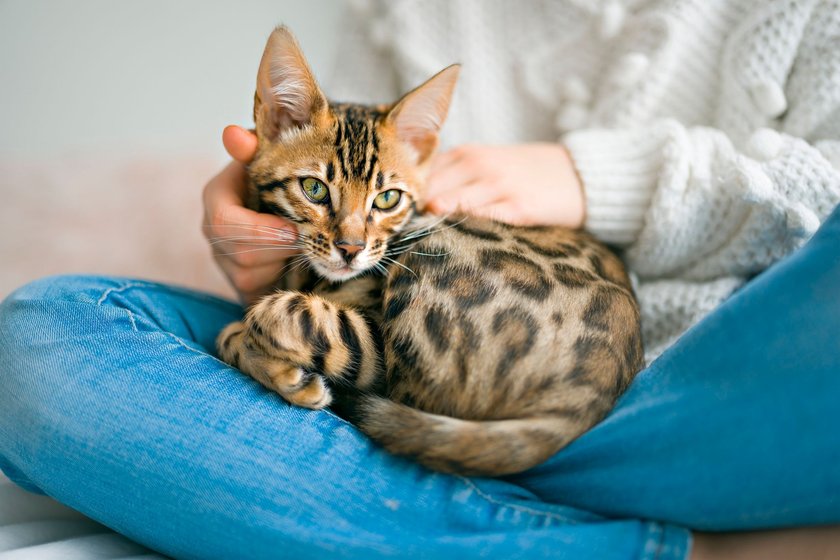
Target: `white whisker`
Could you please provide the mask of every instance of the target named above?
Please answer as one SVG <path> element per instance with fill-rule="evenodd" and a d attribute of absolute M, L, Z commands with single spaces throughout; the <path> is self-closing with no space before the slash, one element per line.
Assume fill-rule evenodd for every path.
<path fill-rule="evenodd" d="M 246 249 L 239 251 L 235 251 L 223 253 L 217 253 L 217 256 L 229 256 L 263 251 L 278 250 L 288 250 L 290 247 L 280 246 L 272 246 L 270 247 L 259 247 L 251 249 Z"/>
<path fill-rule="evenodd" d="M 386 256 L 381 257 L 391 263 L 401 267 L 409 272 L 416 277 L 417 277 L 417 275 L 413 270 L 401 263 L 393 259 Z"/>
<path fill-rule="evenodd" d="M 285 228 L 279 228 L 265 225 L 247 224 L 225 224 L 220 226 L 212 225 L 204 225 L 205 228 L 219 228 L 217 227 L 234 228 L 247 229 L 259 231 L 264 231 L 278 233 L 283 233 L 291 235 L 300 235 Z"/>
<path fill-rule="evenodd" d="M 435 257 L 439 257 L 448 256 L 452 253 L 451 252 L 443 253 L 425 253 L 421 252 L 411 251 L 410 254 L 424 256 Z"/>
<path fill-rule="evenodd" d="M 387 276 L 387 269 L 381 262 L 377 262 L 373 265 L 372 270 L 379 273 L 383 276 Z"/>
<path fill-rule="evenodd" d="M 231 238 L 214 238 L 208 242 L 211 245 L 217 245 L 223 243 L 227 243 L 236 245 L 274 246 L 286 248 L 291 247 L 303 247 L 306 245 L 297 241 L 274 240 L 258 237 L 235 237 Z"/>
<path fill-rule="evenodd" d="M 288 263 L 284 266 L 278 274 L 277 280 L 280 280 L 290 273 L 301 269 L 303 265 L 308 265 L 308 261 L 307 258 L 312 255 L 311 251 L 310 253 L 298 255 L 290 258 Z"/>

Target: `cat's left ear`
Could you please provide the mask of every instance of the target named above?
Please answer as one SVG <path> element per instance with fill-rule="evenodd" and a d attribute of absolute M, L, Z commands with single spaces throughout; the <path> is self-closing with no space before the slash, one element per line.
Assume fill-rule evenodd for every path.
<path fill-rule="evenodd" d="M 273 31 L 268 40 L 259 67 L 255 99 L 254 116 L 258 137 L 274 141 L 284 129 L 302 126 L 311 122 L 317 117 L 326 113 L 328 106 L 327 99 L 319 88 L 295 38 L 285 26 L 280 26 Z"/>
<path fill-rule="evenodd" d="M 412 146 L 417 154 L 417 163 L 424 163 L 433 153 L 437 146 L 439 132 L 446 118 L 460 70 L 460 65 L 456 64 L 446 68 L 401 98 L 388 113 L 387 120 L 395 129 L 398 138 Z"/>

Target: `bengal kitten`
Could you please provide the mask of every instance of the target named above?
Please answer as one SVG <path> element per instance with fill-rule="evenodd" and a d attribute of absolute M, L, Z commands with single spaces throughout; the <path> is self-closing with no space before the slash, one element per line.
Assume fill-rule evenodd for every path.
<path fill-rule="evenodd" d="M 560 227 L 518 227 L 470 216 L 429 217 L 419 213 L 430 158 L 435 150 L 460 68 L 451 65 L 391 105 L 369 106 L 329 102 L 320 90 L 292 34 L 281 26 L 271 34 L 259 67 L 254 112 L 259 148 L 249 168 L 251 208 L 285 217 L 296 225 L 298 233 L 292 245 L 302 250 L 307 267 L 282 277 L 276 292 L 251 307 L 243 321 L 228 325 L 217 338 L 220 356 L 293 404 L 318 410 L 339 401 L 359 428 L 391 452 L 411 456 L 426 466 L 443 471 L 479 475 L 501 475 L 521 471 L 542 462 L 603 418 L 643 364 L 638 308 L 621 261 L 590 235 Z"/>

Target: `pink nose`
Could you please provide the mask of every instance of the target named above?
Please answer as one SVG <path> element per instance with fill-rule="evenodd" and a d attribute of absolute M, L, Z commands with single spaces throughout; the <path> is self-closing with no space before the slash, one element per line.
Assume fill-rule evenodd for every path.
<path fill-rule="evenodd" d="M 351 262 L 357 253 L 364 249 L 366 244 L 364 240 L 341 240 L 333 242 L 342 255 L 343 258 L 348 265 Z"/>

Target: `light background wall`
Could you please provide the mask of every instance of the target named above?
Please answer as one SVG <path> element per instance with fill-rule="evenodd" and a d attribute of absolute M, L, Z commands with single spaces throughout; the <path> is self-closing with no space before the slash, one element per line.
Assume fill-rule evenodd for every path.
<path fill-rule="evenodd" d="M 0 298 L 26 282 L 45 275 L 76 273 L 138 277 L 185 285 L 230 296 L 231 290 L 211 259 L 209 247 L 202 235 L 202 186 L 227 160 L 220 141 L 222 127 L 231 123 L 250 125 L 256 72 L 265 41 L 275 24 L 286 23 L 296 33 L 316 75 L 322 82 L 329 76 L 337 48 L 335 32 L 344 6 L 337 0 L 0 0 Z"/>
<path fill-rule="evenodd" d="M 93 150 L 117 157 L 129 151 L 168 155 L 174 152 L 220 153 L 219 130 L 227 123 L 249 123 L 256 70 L 266 37 L 276 23 L 287 23 L 297 35 L 318 78 L 323 78 L 330 70 L 336 45 L 334 32 L 342 8 L 338 0 L 0 0 L 0 154 L 25 158 Z"/>
<path fill-rule="evenodd" d="M 267 36 L 275 24 L 286 23 L 295 31 L 318 78 L 328 75 L 336 46 L 333 33 L 342 9 L 339 0 L 0 0 L 0 300 L 16 287 L 41 275 L 65 273 L 95 273 L 130 275 L 180 283 L 230 296 L 231 292 L 212 263 L 198 227 L 202 184 L 225 159 L 220 140 L 221 128 L 228 123 L 250 124 L 256 68 Z M 0 472 L 0 487 L 8 479 Z M 32 496 L 21 496 L 28 505 Z"/>

